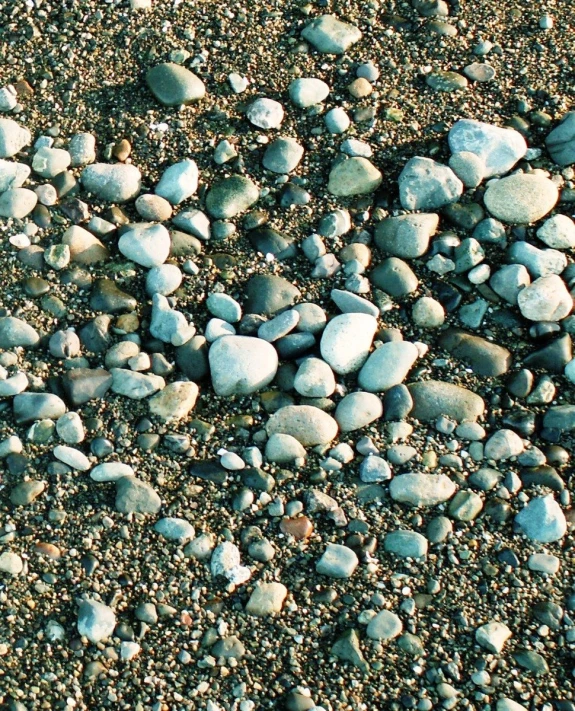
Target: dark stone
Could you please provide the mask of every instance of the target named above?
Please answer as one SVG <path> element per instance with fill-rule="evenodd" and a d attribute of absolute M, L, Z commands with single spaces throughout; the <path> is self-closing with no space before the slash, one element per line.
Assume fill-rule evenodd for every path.
<path fill-rule="evenodd" d="M 264 491 L 268 493 L 273 490 L 275 484 L 275 480 L 272 475 L 257 467 L 249 467 L 242 470 L 240 474 L 242 483 L 247 487 L 259 491 Z"/>
<path fill-rule="evenodd" d="M 21 263 L 30 268 L 39 271 L 44 267 L 44 249 L 39 245 L 31 245 L 18 251 L 17 258 Z"/>
<path fill-rule="evenodd" d="M 244 311 L 248 313 L 252 313 L 269 316 L 273 316 L 292 306 L 301 295 L 299 289 L 289 281 L 281 277 L 273 275 L 254 275 L 247 283 L 245 289 L 246 301 Z"/>
<path fill-rule="evenodd" d="M 546 465 L 539 465 L 541 466 L 526 468 L 519 474 L 524 487 L 535 486 L 543 486 L 555 491 L 560 491 L 565 488 L 565 484 L 559 474 L 552 466 Z"/>
<path fill-rule="evenodd" d="M 554 162 L 561 166 L 566 166 L 575 163 L 575 111 L 571 111 L 566 113 L 559 124 L 549 133 L 546 139 L 546 146 L 549 153 Z"/>
<path fill-rule="evenodd" d="M 452 285 L 448 283 L 440 283 L 436 289 L 437 299 L 448 313 L 456 310 L 461 303 L 463 297 L 460 291 Z"/>
<path fill-rule="evenodd" d="M 78 193 L 79 189 L 78 183 L 72 172 L 68 171 L 63 171 L 54 177 L 51 181 L 51 183 L 55 189 L 60 199 L 66 196 L 71 196 Z"/>
<path fill-rule="evenodd" d="M 112 376 L 107 370 L 100 368 L 95 369 L 83 368 L 76 368 L 65 373 L 62 377 L 62 384 L 67 397 L 71 404 L 76 406 L 84 404 L 91 400 L 103 398 L 110 388 L 112 383 Z"/>
<path fill-rule="evenodd" d="M 384 414 L 383 419 L 387 421 L 400 421 L 405 419 L 409 414 L 413 407 L 413 400 L 410 392 L 405 384 L 398 384 L 393 386 L 385 393 L 383 403 Z"/>
<path fill-rule="evenodd" d="M 524 437 L 529 437 L 535 432 L 536 426 L 536 417 L 534 412 L 521 408 L 516 408 L 505 415 L 502 419 L 503 425 L 514 430 Z"/>
<path fill-rule="evenodd" d="M 304 332 L 302 333 L 292 333 L 277 340 L 274 345 L 281 359 L 289 360 L 297 358 L 307 352 L 316 345 L 315 338 L 312 333 Z"/>
<path fill-rule="evenodd" d="M 483 208 L 478 203 L 468 203 L 464 204 L 458 202 L 447 205 L 441 211 L 451 223 L 466 230 L 471 230 L 481 222 L 485 215 Z"/>
<path fill-rule="evenodd" d="M 188 378 L 194 382 L 198 382 L 208 376 L 209 372 L 208 349 L 206 339 L 202 336 L 196 335 L 183 345 L 175 349 L 176 362 L 177 366 Z"/>
<path fill-rule="evenodd" d="M 495 377 L 506 373 L 512 362 L 512 356 L 509 350 L 480 337 L 456 328 L 449 328 L 439 337 L 439 345 L 452 355 L 470 365 L 472 369 L 480 375 Z"/>
<path fill-rule="evenodd" d="M 85 291 L 91 287 L 93 279 L 92 275 L 85 269 L 75 266 L 71 266 L 70 268 L 65 270 L 60 273 L 60 282 L 65 285 L 72 284 Z"/>
<path fill-rule="evenodd" d="M 287 182 L 284 186 L 281 192 L 280 199 L 280 206 L 286 208 L 290 207 L 292 205 L 304 205 L 308 204 L 311 198 L 310 194 L 302 187 L 291 182 Z"/>
<path fill-rule="evenodd" d="M 219 462 L 219 460 L 206 460 L 198 462 L 191 467 L 190 474 L 203 480 L 209 481 L 218 484 L 223 484 L 227 479 L 228 473 Z"/>
<path fill-rule="evenodd" d="M 111 338 L 109 333 L 109 329 L 111 324 L 111 317 L 105 313 L 96 317 L 86 325 L 80 329 L 79 335 L 81 342 L 88 351 L 95 353 L 102 353 L 109 347 Z"/>
<path fill-rule="evenodd" d="M 503 548 L 498 554 L 498 560 L 505 565 L 509 565 L 513 568 L 518 568 L 520 565 L 520 561 L 516 554 L 512 549 L 508 548 Z"/>
<path fill-rule="evenodd" d="M 561 336 L 546 346 L 527 356 L 524 360 L 525 366 L 529 367 L 545 369 L 551 372 L 562 374 L 567 363 L 572 359 L 572 343 L 570 335 L 566 333 Z"/>
<path fill-rule="evenodd" d="M 514 659 L 520 666 L 536 675 L 543 675 L 549 673 L 549 667 L 544 657 L 538 653 L 530 650 L 519 650 L 513 654 Z"/>
<path fill-rule="evenodd" d="M 524 368 L 519 371 L 511 375 L 507 383 L 507 390 L 514 396 L 520 398 L 524 398 L 528 396 L 532 389 L 534 381 L 534 377 L 532 372 Z"/>
<path fill-rule="evenodd" d="M 546 429 L 560 431 L 558 432 L 569 431 L 575 429 L 575 405 L 568 404 L 558 406 L 550 407 L 544 416 L 543 425 Z"/>
<path fill-rule="evenodd" d="M 110 279 L 104 278 L 95 280 L 90 297 L 90 307 L 96 311 L 101 311 L 111 314 L 121 313 L 126 311 L 131 312 L 137 307 L 137 301 L 134 297 L 119 289 L 115 282 Z"/>
<path fill-rule="evenodd" d="M 294 242 L 294 239 L 283 234 L 268 225 L 252 230 L 248 234 L 248 239 L 253 248 L 264 255 L 269 253 L 274 255 L 279 260 L 285 260 L 295 257 L 297 253 L 297 248 Z"/>
<path fill-rule="evenodd" d="M 22 284 L 26 295 L 32 298 L 37 298 L 46 294 L 50 289 L 50 283 L 43 279 L 38 277 L 27 277 Z"/>
<path fill-rule="evenodd" d="M 560 605 L 551 601 L 544 600 L 535 604 L 533 608 L 534 617 L 542 624 L 547 625 L 550 629 L 557 630 L 561 627 L 561 623 L 564 613 Z"/>
<path fill-rule="evenodd" d="M 202 242 L 196 237 L 180 231 L 172 230 L 171 229 L 170 234 L 171 241 L 170 256 L 175 257 L 182 257 L 186 258 L 196 256 L 200 254 L 202 250 Z"/>
<path fill-rule="evenodd" d="M 416 290 L 418 285 L 418 280 L 411 268 L 405 261 L 395 257 L 391 257 L 384 260 L 372 270 L 369 276 L 369 280 L 373 285 L 394 298 L 401 298 L 406 296 Z"/>

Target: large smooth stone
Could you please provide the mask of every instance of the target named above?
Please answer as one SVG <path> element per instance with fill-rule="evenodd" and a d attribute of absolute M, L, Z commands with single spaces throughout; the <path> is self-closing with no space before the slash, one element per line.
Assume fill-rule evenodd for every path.
<path fill-rule="evenodd" d="M 448 476 L 442 474 L 436 475 L 417 472 L 396 475 L 389 484 L 389 490 L 391 498 L 396 501 L 418 507 L 431 507 L 446 501 L 455 493 L 455 485 Z"/>
<path fill-rule="evenodd" d="M 471 119 L 462 119 L 455 122 L 449 132 L 448 137 L 449 146 L 452 153 L 465 152 L 474 154 L 480 158 L 484 165 L 484 177 L 491 177 L 505 174 L 524 156 L 527 150 L 527 143 L 521 134 L 513 129 L 503 128 Z"/>
<path fill-rule="evenodd" d="M 158 267 L 165 262 L 169 255 L 171 243 L 169 231 L 162 224 L 141 223 L 133 225 L 123 233 L 118 242 L 118 248 L 123 255 L 134 262 L 146 268 Z"/>
<path fill-rule="evenodd" d="M 323 332 L 320 344 L 321 353 L 323 358 L 337 374 L 347 374 L 356 371 L 365 363 L 377 328 L 377 320 L 371 315 L 360 313 L 348 313 L 339 315 L 329 321 Z"/>
<path fill-rule="evenodd" d="M 278 355 L 273 345 L 261 339 L 247 336 L 225 336 L 216 340 L 209 349 L 209 363 L 211 372 L 212 384 L 217 395 L 223 396 L 246 395 L 256 392 L 269 384 L 275 376 L 278 368 Z"/>
<path fill-rule="evenodd" d="M 381 173 L 367 158 L 359 157 L 352 157 L 337 163 L 332 169 L 329 176 L 328 190 L 333 196 L 346 197 L 374 192 L 378 188 L 382 181 L 383 177 Z"/>
<path fill-rule="evenodd" d="M 147 71 L 146 78 L 146 83 L 156 98 L 163 104 L 167 106 L 177 106 L 190 104 L 203 98 L 205 94 L 205 86 L 201 79 L 186 68 L 175 63 L 167 62 L 158 65 Z"/>
<path fill-rule="evenodd" d="M 114 164 L 95 163 L 84 168 L 80 177 L 84 189 L 96 198 L 105 202 L 118 203 L 123 203 L 136 198 L 141 190 L 141 174 L 138 168 L 131 164 L 124 164 L 120 163 Z"/>
<path fill-rule="evenodd" d="M 358 382 L 361 387 L 370 392 L 383 392 L 403 382 L 418 356 L 419 352 L 414 344 L 406 341 L 391 341 L 383 344 L 371 354 L 361 369 L 358 376 Z"/>
<path fill-rule="evenodd" d="M 485 205 L 491 214 L 498 219 L 511 224 L 530 224 L 542 218 L 552 210 L 558 201 L 559 192 L 555 184 L 549 178 L 537 173 L 519 173 L 503 178 L 488 186 L 484 196 Z"/>
<path fill-rule="evenodd" d="M 427 422 L 437 419 L 440 415 L 444 415 L 458 422 L 469 420 L 474 421 L 483 414 L 485 407 L 483 399 L 475 393 L 463 387 L 442 381 L 429 380 L 422 382 L 413 383 L 407 386 L 414 401 L 414 406 L 411 412 L 411 416 L 416 419 Z"/>
<path fill-rule="evenodd" d="M 312 44 L 318 51 L 322 53 L 339 55 L 345 53 L 349 47 L 360 40 L 362 36 L 361 31 L 355 26 L 351 24 L 343 22 L 333 15 L 323 15 L 312 20 L 303 30 L 301 34 L 303 38 Z"/>

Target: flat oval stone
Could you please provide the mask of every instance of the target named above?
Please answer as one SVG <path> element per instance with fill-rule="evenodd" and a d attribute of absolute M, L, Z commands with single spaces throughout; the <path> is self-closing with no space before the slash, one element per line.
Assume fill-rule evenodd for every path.
<path fill-rule="evenodd" d="M 138 168 L 131 164 L 113 164 L 95 163 L 84 168 L 80 177 L 82 184 L 85 190 L 104 202 L 121 203 L 137 198 L 141 188 L 141 174 Z"/>
<path fill-rule="evenodd" d="M 432 213 L 421 213 L 413 215 L 410 214 L 387 218 L 378 223 L 375 230 L 375 243 L 383 251 L 400 258 L 413 259 L 422 256 L 427 251 L 431 237 L 436 233 L 439 222 L 439 215 Z"/>
<path fill-rule="evenodd" d="M 259 188 L 247 177 L 234 175 L 216 182 L 210 189 L 206 197 L 206 208 L 211 216 L 221 220 L 229 219 L 249 209 L 259 199 Z"/>
<path fill-rule="evenodd" d="M 352 157 L 336 164 L 332 169 L 329 176 L 328 191 L 333 195 L 341 197 L 346 197 L 374 192 L 378 188 L 382 181 L 383 177 L 381 173 L 367 158 L 361 157 Z"/>
<path fill-rule="evenodd" d="M 157 514 L 161 507 L 161 500 L 159 496 L 152 486 L 132 476 L 116 479 L 116 498 L 115 503 L 117 511 L 121 513 L 130 513 Z"/>
<path fill-rule="evenodd" d="M 267 169 L 280 174 L 286 174 L 295 169 L 303 157 L 304 149 L 296 139 L 288 137 L 280 137 L 271 143 L 266 150 L 262 160 L 263 166 Z"/>
<path fill-rule="evenodd" d="M 347 432 L 356 430 L 366 426 L 381 417 L 383 413 L 383 405 L 381 399 L 372 393 L 362 392 L 355 392 L 347 395 L 341 400 L 336 409 L 334 416 L 342 432 Z"/>
<path fill-rule="evenodd" d="M 458 422 L 469 420 L 474 421 L 483 414 L 485 407 L 483 399 L 475 393 L 461 386 L 441 381 L 430 380 L 407 385 L 415 404 L 410 415 L 416 419 L 427 422 L 437 419 L 440 415 L 444 415 Z"/>
<path fill-rule="evenodd" d="M 90 478 L 95 481 L 100 482 L 107 482 L 116 481 L 121 478 L 136 475 L 133 469 L 130 465 L 120 462 L 106 462 L 93 467 L 90 473 Z"/>
<path fill-rule="evenodd" d="M 171 165 L 164 171 L 158 184 L 155 189 L 155 193 L 166 200 L 173 205 L 177 205 L 192 196 L 197 190 L 199 177 L 197 164 L 191 158 Z"/>
<path fill-rule="evenodd" d="M 24 188 L 12 188 L 0 194 L 0 215 L 1 217 L 22 219 L 33 211 L 38 201 L 38 196 L 34 191 Z"/>
<path fill-rule="evenodd" d="M 13 411 L 14 417 L 17 423 L 21 424 L 38 420 L 47 419 L 55 420 L 62 416 L 66 411 L 66 406 L 62 399 L 55 394 L 45 393 L 22 393 L 15 396 L 13 400 Z"/>
<path fill-rule="evenodd" d="M 316 571 L 320 574 L 335 578 L 342 579 L 350 578 L 359 564 L 359 560 L 355 552 L 350 548 L 344 545 L 328 543 L 325 551 L 316 565 Z"/>
<path fill-rule="evenodd" d="M 183 66 L 170 62 L 157 65 L 147 71 L 146 78 L 146 83 L 154 95 L 163 105 L 170 106 L 187 105 L 203 98 L 206 92 L 204 84 L 199 77 Z"/>
<path fill-rule="evenodd" d="M 506 373 L 512 364 L 512 355 L 509 350 L 485 339 L 465 332 L 460 329 L 454 328 L 443 332 L 439 340 L 439 345 L 451 354 L 469 364 L 474 371 L 481 375 L 496 377 Z"/>
<path fill-rule="evenodd" d="M 276 582 L 259 582 L 254 589 L 246 606 L 245 610 L 248 614 L 260 617 L 266 617 L 281 612 L 288 590 L 283 584 Z"/>
<path fill-rule="evenodd" d="M 244 289 L 246 300 L 244 311 L 249 314 L 258 314 L 268 316 L 273 316 L 291 306 L 302 295 L 297 287 L 285 278 L 270 274 L 254 275 L 247 283 Z"/>
<path fill-rule="evenodd" d="M 376 640 L 388 641 L 400 635 L 403 630 L 403 626 L 399 617 L 393 612 L 386 610 L 382 610 L 369 621 L 366 631 L 369 638 Z"/>
<path fill-rule="evenodd" d="M 190 412 L 195 406 L 199 393 L 198 387 L 196 383 L 185 381 L 176 381 L 170 383 L 148 401 L 150 413 L 158 417 L 164 422 L 182 419 L 188 416 Z"/>
<path fill-rule="evenodd" d="M 427 555 L 428 547 L 428 541 L 423 535 L 415 531 L 405 530 L 397 530 L 389 533 L 385 536 L 384 543 L 384 548 L 386 552 L 391 553 L 400 557 L 418 558 L 422 558 Z"/>
<path fill-rule="evenodd" d="M 554 162 L 561 166 L 566 166 L 575 163 L 575 111 L 570 111 L 565 114 L 560 122 L 549 134 L 546 139 L 546 146 L 549 153 Z"/>
<path fill-rule="evenodd" d="M 519 173 L 503 178 L 488 186 L 484 196 L 485 205 L 491 214 L 498 219 L 513 224 L 530 224 L 542 218 L 552 210 L 558 201 L 559 192 L 555 184 L 549 178 L 537 173 Z"/>
<path fill-rule="evenodd" d="M 412 343 L 405 341 L 391 341 L 383 344 L 373 351 L 361 369 L 358 376 L 358 382 L 361 387 L 371 392 L 383 392 L 403 382 L 419 355 L 417 347 Z"/>
<path fill-rule="evenodd" d="M 277 433 L 290 435 L 306 447 L 329 443 L 337 436 L 338 428 L 336 420 L 328 414 L 316 407 L 305 405 L 289 405 L 278 410 L 270 417 L 266 426 L 266 430 L 269 436 Z"/>
<path fill-rule="evenodd" d="M 313 45 L 318 51 L 322 53 L 339 55 L 344 53 L 353 44 L 357 42 L 361 39 L 362 35 L 361 31 L 355 26 L 351 24 L 343 22 L 333 15 L 323 15 L 311 21 L 302 31 L 302 37 Z"/>

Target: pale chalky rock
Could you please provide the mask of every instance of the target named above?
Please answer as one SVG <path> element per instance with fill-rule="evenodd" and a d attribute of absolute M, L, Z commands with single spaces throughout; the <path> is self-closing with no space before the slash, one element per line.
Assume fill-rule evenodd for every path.
<path fill-rule="evenodd" d="M 383 413 L 383 404 L 381 400 L 377 395 L 367 392 L 355 392 L 347 395 L 339 402 L 334 415 L 339 427 L 342 432 L 349 432 L 359 429 L 368 425 L 381 417 Z"/>
<path fill-rule="evenodd" d="M 316 571 L 320 574 L 335 578 L 343 579 L 350 578 L 360 562 L 355 551 L 344 545 L 328 543 L 326 547 L 325 551 L 316 565 Z"/>
<path fill-rule="evenodd" d="M 31 172 L 31 170 L 29 166 L 23 163 L 14 162 L 0 159 L 0 194 L 10 189 L 20 188 L 28 178 Z"/>
<path fill-rule="evenodd" d="M 13 400 L 13 413 L 15 421 L 20 424 L 46 419 L 56 420 L 66 412 L 66 406 L 63 400 L 56 395 L 49 393 L 33 393 L 25 392 L 15 396 Z"/>
<path fill-rule="evenodd" d="M 526 707 L 511 699 L 506 697 L 498 699 L 496 706 L 496 711 L 528 711 L 527 707 Z"/>
<path fill-rule="evenodd" d="M 407 162 L 398 179 L 401 205 L 407 210 L 435 210 L 457 201 L 463 192 L 463 184 L 450 168 L 428 158 L 420 157 L 414 157 Z"/>
<path fill-rule="evenodd" d="M 394 613 L 388 610 L 382 610 L 371 619 L 366 630 L 368 637 L 375 640 L 388 641 L 399 636 L 403 630 L 403 625 L 399 617 Z"/>
<path fill-rule="evenodd" d="M 571 249 L 575 248 L 575 223 L 568 215 L 557 214 L 546 220 L 536 233 L 538 238 L 551 248 L 560 249 Z"/>
<path fill-rule="evenodd" d="M 28 215 L 36 206 L 38 199 L 36 192 L 25 188 L 14 188 L 6 191 L 0 195 L 0 217 L 22 219 Z"/>
<path fill-rule="evenodd" d="M 225 220 L 232 218 L 248 209 L 259 199 L 259 189 L 248 177 L 234 175 L 218 181 L 212 185 L 206 197 L 206 208 L 209 214 L 216 219 Z"/>
<path fill-rule="evenodd" d="M 377 327 L 377 320 L 371 315 L 360 313 L 350 313 L 337 316 L 329 321 L 323 332 L 320 344 L 320 349 L 322 357 L 337 374 L 346 374 L 357 371 L 367 360 L 369 352 Z"/>
<path fill-rule="evenodd" d="M 526 141 L 520 133 L 512 129 L 499 127 L 479 121 L 468 119 L 462 119 L 455 122 L 449 132 L 448 137 L 449 146 L 452 153 L 467 152 L 474 154 L 481 159 L 485 168 L 484 177 L 498 176 L 509 172 L 518 161 L 525 156 L 527 149 Z"/>
<path fill-rule="evenodd" d="M 137 197 L 141 188 L 141 174 L 138 168 L 131 164 L 111 164 L 95 163 L 84 168 L 80 177 L 84 189 L 101 201 L 115 203 L 124 203 Z"/>
<path fill-rule="evenodd" d="M 489 185 L 484 196 L 484 203 L 490 213 L 498 219 L 511 224 L 529 224 L 539 220 L 550 212 L 556 204 L 559 196 L 558 188 L 550 179 L 539 173 L 518 173 L 498 180 Z"/>
<path fill-rule="evenodd" d="M 195 328 L 192 324 L 188 324 L 187 320 L 184 314 L 176 310 L 171 308 L 167 298 L 159 293 L 155 293 L 152 298 L 152 316 L 150 324 L 150 333 L 156 338 L 166 343 L 170 343 L 175 346 L 179 346 L 184 344 L 194 336 L 195 332 Z"/>
<path fill-rule="evenodd" d="M 32 348 L 39 344 L 40 336 L 37 331 L 24 320 L 10 316 L 0 317 L 0 349 L 9 349 L 16 347 Z"/>
<path fill-rule="evenodd" d="M 19 152 L 26 146 L 30 144 L 32 137 L 30 131 L 26 128 L 21 126 L 12 119 L 0 119 L 0 158 L 9 158 L 15 155 Z"/>
<path fill-rule="evenodd" d="M 71 165 L 74 167 L 84 166 L 94 162 L 96 158 L 96 138 L 93 134 L 87 133 L 78 133 L 71 138 L 68 147 L 71 158 Z"/>
<path fill-rule="evenodd" d="M 112 609 L 102 603 L 95 600 L 83 600 L 80 605 L 78 613 L 77 628 L 80 635 L 88 638 L 89 641 L 96 644 L 108 638 L 113 634 L 116 624 L 116 617 Z"/>
<path fill-rule="evenodd" d="M 515 517 L 515 522 L 518 527 L 529 539 L 543 543 L 549 543 L 562 539 L 567 530 L 567 524 L 565 516 L 560 506 L 550 494 L 546 496 L 532 499 Z"/>
<path fill-rule="evenodd" d="M 79 471 L 88 471 L 92 466 L 89 459 L 84 453 L 77 449 L 66 445 L 57 445 L 53 451 L 55 457 L 72 468 Z"/>
<path fill-rule="evenodd" d="M 19 371 L 6 379 L 0 379 L 0 397 L 11 397 L 19 394 L 25 391 L 29 387 L 29 382 L 26 375 L 23 371 Z"/>
<path fill-rule="evenodd" d="M 90 477 L 93 481 L 100 482 L 113 482 L 124 477 L 135 476 L 135 473 L 133 469 L 130 465 L 120 462 L 105 462 L 94 467 L 90 472 Z"/>
<path fill-rule="evenodd" d="M 266 460 L 274 463 L 283 464 L 293 462 L 298 459 L 306 459 L 306 451 L 302 444 L 294 437 L 287 434 L 275 433 L 270 436 L 266 442 L 265 453 Z"/>
<path fill-rule="evenodd" d="M 146 73 L 146 83 L 159 102 L 167 106 L 175 106 L 186 105 L 198 101 L 204 97 L 206 92 L 204 84 L 200 78 L 183 66 L 167 61 L 152 68 Z"/>
<path fill-rule="evenodd" d="M 415 531 L 405 530 L 397 530 L 389 533 L 385 536 L 384 543 L 384 548 L 386 552 L 391 553 L 397 556 L 406 558 L 407 557 L 416 559 L 427 556 L 428 546 L 428 541 L 423 535 Z"/>
<path fill-rule="evenodd" d="M 390 496 L 395 501 L 418 507 L 431 507 L 444 502 L 451 498 L 455 492 L 455 485 L 448 476 L 442 474 L 436 475 L 414 472 L 396 475 L 391 481 L 389 487 Z"/>
<path fill-rule="evenodd" d="M 174 264 L 163 264 L 157 267 L 153 267 L 148 273 L 146 277 L 146 290 L 148 294 L 152 295 L 157 293 L 166 296 L 171 294 L 179 288 L 183 279 L 182 273 L 178 266 Z"/>
<path fill-rule="evenodd" d="M 130 226 L 121 236 L 118 243 L 118 248 L 123 255 L 141 266 L 148 268 L 157 267 L 163 264 L 168 257 L 171 245 L 170 235 L 167 229 L 162 224 L 144 223 L 137 223 Z"/>
<path fill-rule="evenodd" d="M 569 315 L 573 307 L 573 298 L 566 287 L 565 283 L 559 275 L 549 275 L 551 276 L 540 277 L 524 288 L 518 293 L 517 302 L 522 315 L 527 319 L 533 321 L 558 321 Z"/>
<path fill-rule="evenodd" d="M 71 162 L 71 157 L 68 151 L 61 149 L 42 146 L 35 154 L 32 161 L 32 170 L 43 178 L 52 178 L 64 171 L 68 168 Z"/>
<path fill-rule="evenodd" d="M 284 116 L 284 111 L 282 105 L 278 102 L 272 99 L 266 98 L 259 98 L 250 105 L 246 112 L 246 116 L 251 123 L 259 128 L 266 129 L 278 128 L 280 126 Z"/>
<path fill-rule="evenodd" d="M 486 624 L 476 629 L 475 638 L 478 644 L 494 654 L 500 654 L 507 640 L 511 638 L 512 634 L 510 629 L 503 623 L 494 621 Z"/>
<path fill-rule="evenodd" d="M 149 405 L 150 413 L 158 417 L 164 421 L 171 421 L 185 418 L 194 407 L 199 393 L 199 389 L 196 383 L 184 381 L 176 381 L 169 384 L 148 401 Z"/>
<path fill-rule="evenodd" d="M 291 82 L 288 88 L 289 97 L 295 105 L 301 108 L 306 108 L 322 102 L 329 95 L 330 89 L 328 85 L 322 80 L 315 78 L 298 78 Z"/>
<path fill-rule="evenodd" d="M 328 186 L 328 190 L 332 195 L 340 197 L 347 197 L 374 192 L 378 188 L 382 181 L 383 177 L 381 173 L 367 158 L 361 157 L 352 157 L 335 164 L 330 171 Z"/>
<path fill-rule="evenodd" d="M 271 415 L 266 426 L 266 430 L 269 436 L 276 433 L 289 434 L 306 447 L 329 443 L 337 436 L 338 428 L 336 420 L 327 413 L 315 407 L 307 405 L 290 405 L 281 408 Z"/>
<path fill-rule="evenodd" d="M 322 15 L 311 21 L 302 31 L 302 37 L 313 45 L 318 51 L 322 53 L 339 55 L 345 53 L 347 49 L 361 39 L 362 34 L 356 26 L 342 21 L 333 15 Z"/>
<path fill-rule="evenodd" d="M 487 441 L 484 448 L 484 455 L 486 459 L 491 459 L 497 461 L 506 460 L 517 456 L 522 453 L 524 449 L 524 443 L 520 436 L 512 430 L 508 429 L 501 429 L 494 433 Z"/>
<path fill-rule="evenodd" d="M 0 554 L 0 574 L 4 573 L 9 575 L 16 576 L 22 572 L 24 568 L 24 564 L 22 558 L 17 554 L 11 551 L 5 551 Z"/>
<path fill-rule="evenodd" d="M 419 355 L 417 347 L 412 343 L 405 341 L 392 341 L 383 344 L 371 354 L 361 369 L 358 376 L 358 382 L 361 387 L 370 392 L 383 392 L 403 382 Z"/>
<path fill-rule="evenodd" d="M 251 576 L 251 572 L 249 568 L 241 565 L 240 551 L 236 545 L 228 541 L 224 541 L 215 548 L 211 557 L 210 564 L 211 574 L 214 579 L 221 575 L 237 586 L 248 581 Z"/>
<path fill-rule="evenodd" d="M 254 589 L 246 606 L 245 611 L 249 614 L 255 616 L 264 617 L 281 612 L 285 600 L 287 596 L 288 590 L 283 584 L 276 582 L 265 583 L 261 581 Z"/>
<path fill-rule="evenodd" d="M 192 159 L 187 159 L 170 166 L 165 170 L 158 184 L 155 189 L 155 193 L 167 200 L 173 205 L 177 205 L 192 196 L 197 191 L 199 175 L 197 164 Z"/>
<path fill-rule="evenodd" d="M 110 372 L 112 376 L 112 383 L 111 388 L 113 392 L 134 399 L 139 400 L 154 394 L 165 387 L 165 381 L 163 377 L 155 375 L 132 371 L 128 369 L 118 368 L 112 368 Z"/>
<path fill-rule="evenodd" d="M 294 387 L 297 392 L 305 397 L 328 397 L 333 394 L 336 384 L 334 373 L 328 364 L 324 361 L 318 358 L 308 358 L 303 361 L 299 367 L 294 380 Z"/>
<path fill-rule="evenodd" d="M 185 519 L 173 517 L 166 517 L 158 520 L 154 526 L 154 530 L 166 539 L 183 544 L 195 537 L 195 532 L 194 527 Z"/>
<path fill-rule="evenodd" d="M 211 346 L 209 352 L 209 359 L 212 382 L 216 394 L 220 396 L 245 395 L 253 393 L 268 385 L 274 379 L 278 366 L 278 356 L 274 346 L 263 340 L 247 336 L 228 336 L 217 339 Z"/>

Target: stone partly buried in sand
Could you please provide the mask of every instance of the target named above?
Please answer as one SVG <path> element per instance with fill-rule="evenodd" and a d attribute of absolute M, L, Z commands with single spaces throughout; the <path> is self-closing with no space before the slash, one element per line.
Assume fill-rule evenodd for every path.
<path fill-rule="evenodd" d="M 80 635 L 87 637 L 90 642 L 96 644 L 111 636 L 116 625 L 116 616 L 111 608 L 96 600 L 83 600 L 80 604 L 78 615 L 77 627 Z"/>
<path fill-rule="evenodd" d="M 345 53 L 348 48 L 361 39 L 362 35 L 361 31 L 355 26 L 340 20 L 333 15 L 323 15 L 311 21 L 303 30 L 301 34 L 303 38 L 312 44 L 321 53 L 338 55 Z"/>
<path fill-rule="evenodd" d="M 283 584 L 276 582 L 260 582 L 254 589 L 244 611 L 251 615 L 263 617 L 281 612 L 288 590 Z"/>
<path fill-rule="evenodd" d="M 439 345 L 453 356 L 469 364 L 477 374 L 493 377 L 499 376 L 507 372 L 512 363 L 512 355 L 509 350 L 480 337 L 471 334 L 456 328 L 452 328 L 444 332 L 439 339 Z"/>
<path fill-rule="evenodd" d="M 127 514 L 129 513 L 156 514 L 160 510 L 162 503 L 159 496 L 152 486 L 140 480 L 133 476 L 127 476 L 116 480 L 116 495 L 115 504 L 118 512 Z"/>
<path fill-rule="evenodd" d="M 436 475 L 417 472 L 396 475 L 390 482 L 389 491 L 391 498 L 395 501 L 417 507 L 431 507 L 444 502 L 451 498 L 455 492 L 455 485 L 448 476 L 442 474 Z"/>
<path fill-rule="evenodd" d="M 414 404 L 411 416 L 418 420 L 427 422 L 434 420 L 442 414 L 458 422 L 469 420 L 475 420 L 483 414 L 485 407 L 483 399 L 475 393 L 461 386 L 446 382 L 434 380 L 414 383 L 408 385 Z"/>
<path fill-rule="evenodd" d="M 550 132 L 546 139 L 546 146 L 549 153 L 554 162 L 561 166 L 566 166 L 575 163 L 575 110 L 565 114 L 559 125 Z"/>
<path fill-rule="evenodd" d="M 276 411 L 270 418 L 266 426 L 266 430 L 269 436 L 277 433 L 290 435 L 300 442 L 304 447 L 330 443 L 337 435 L 338 427 L 336 420 L 328 414 L 316 407 L 305 405 L 288 405 Z"/>
<path fill-rule="evenodd" d="M 494 217 L 508 223 L 515 224 L 530 224 L 540 219 L 550 212 L 556 204 L 559 196 L 556 184 L 540 173 L 516 173 L 516 174 L 503 178 L 489 185 L 484 196 L 485 206 Z"/>
<path fill-rule="evenodd" d="M 351 158 L 340 160 L 332 167 L 329 177 L 328 190 L 332 195 L 340 197 L 348 197 L 373 192 L 378 188 L 382 181 L 383 177 L 381 173 L 367 158 L 361 157 L 351 157 Z"/>
<path fill-rule="evenodd" d="M 234 175 L 220 180 L 213 184 L 208 193 L 206 199 L 206 208 L 210 215 L 215 218 L 220 220 L 232 218 L 251 207 L 259 199 L 259 188 L 247 177 Z"/>
<path fill-rule="evenodd" d="M 186 68 L 175 63 L 167 62 L 158 65 L 147 71 L 146 78 L 146 83 L 158 101 L 167 106 L 177 106 L 190 104 L 203 98 L 206 92 L 204 84 L 199 77 Z"/>

